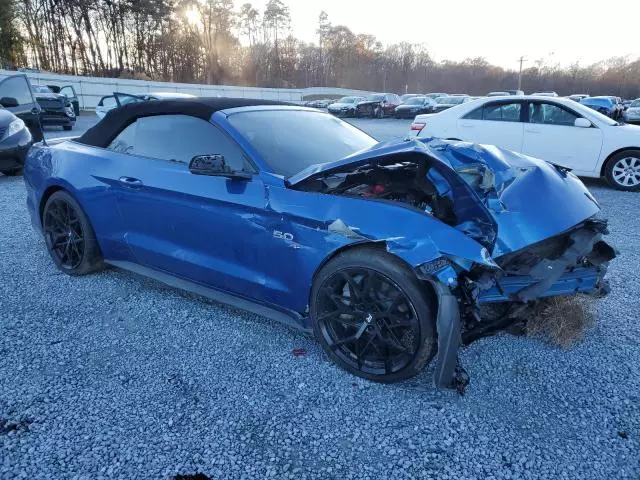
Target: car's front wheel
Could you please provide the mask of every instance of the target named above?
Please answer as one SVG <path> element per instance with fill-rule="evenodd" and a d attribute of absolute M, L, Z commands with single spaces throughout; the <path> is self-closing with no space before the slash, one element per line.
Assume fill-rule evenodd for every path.
<path fill-rule="evenodd" d="M 311 303 L 311 315 L 316 336 L 331 359 L 344 369 L 358 376 L 380 382 L 392 382 L 404 380 L 420 373 L 436 353 L 435 315 L 434 300 L 429 291 L 406 265 L 386 251 L 373 248 L 357 248 L 338 255 L 327 263 L 317 274 L 312 288 Z"/>
<path fill-rule="evenodd" d="M 640 150 L 627 150 L 618 153 L 611 158 L 608 162 L 605 169 L 605 175 L 608 182 L 614 187 L 621 190 L 632 191 L 640 191 Z"/>
<path fill-rule="evenodd" d="M 103 265 L 101 254 L 94 231 L 87 217 L 75 199 L 65 191 L 60 190 L 55 192 L 48 198 L 43 210 L 42 218 L 44 235 L 47 248 L 50 255 L 57 267 L 69 275 L 84 275 L 100 269 Z"/>

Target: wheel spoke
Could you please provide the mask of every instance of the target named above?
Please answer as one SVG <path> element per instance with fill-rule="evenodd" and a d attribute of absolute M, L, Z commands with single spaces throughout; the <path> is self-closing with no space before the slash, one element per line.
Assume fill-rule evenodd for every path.
<path fill-rule="evenodd" d="M 341 276 L 349 286 L 349 291 L 351 296 L 350 298 L 354 300 L 361 300 L 361 294 L 360 289 L 353 277 L 345 272 L 341 272 Z"/>

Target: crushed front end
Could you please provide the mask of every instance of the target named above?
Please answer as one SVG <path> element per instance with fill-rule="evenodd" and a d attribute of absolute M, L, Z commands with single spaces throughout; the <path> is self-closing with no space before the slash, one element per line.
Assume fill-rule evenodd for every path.
<path fill-rule="evenodd" d="M 291 188 L 337 196 L 364 199 L 374 204 L 358 204 L 358 211 L 341 211 L 340 222 L 333 222 L 329 228 L 354 242 L 378 242 L 406 262 L 437 296 L 437 351 L 434 380 L 437 386 L 463 389 L 468 377 L 457 361 L 459 346 L 526 320 L 546 298 L 580 294 L 601 295 L 609 292 L 605 277 L 608 262 L 617 256 L 615 250 L 602 239 L 607 232 L 606 220 L 599 220 L 600 208 L 597 201 L 578 178 L 566 169 L 543 161 L 494 147 L 434 139 L 421 139 L 402 143 L 382 144 L 333 164 L 314 167 L 287 180 Z M 393 222 L 381 221 L 383 211 L 393 215 Z M 378 216 L 365 214 L 374 205 Z M 393 211 L 388 210 L 388 205 L 397 205 Z"/>
<path fill-rule="evenodd" d="M 609 292 L 608 282 L 604 278 L 610 261 L 616 256 L 615 249 L 602 239 L 608 232 L 605 220 L 590 219 L 564 233 L 496 259 L 500 270 L 489 272 L 476 268 L 462 275 L 459 292 L 463 303 L 462 313 L 463 323 L 462 344 L 468 344 L 476 339 L 507 327 L 518 322 L 524 322 L 535 309 L 539 301 L 547 297 L 583 294 L 601 297 Z M 491 318 L 482 315 L 483 305 L 499 306 L 500 314 Z"/>

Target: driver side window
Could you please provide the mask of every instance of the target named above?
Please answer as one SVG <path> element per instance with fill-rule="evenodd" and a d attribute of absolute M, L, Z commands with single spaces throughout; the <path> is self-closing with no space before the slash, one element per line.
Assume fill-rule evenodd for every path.
<path fill-rule="evenodd" d="M 120 153 L 189 164 L 192 158 L 199 155 L 223 155 L 227 165 L 234 171 L 253 171 L 241 149 L 225 134 L 212 124 L 200 118 L 184 115 L 157 115 L 139 118 L 120 132 L 107 148 Z"/>
<path fill-rule="evenodd" d="M 529 105 L 529 123 L 566 126 L 574 126 L 576 120 L 579 116 L 560 107 L 549 103 L 536 102 Z"/>

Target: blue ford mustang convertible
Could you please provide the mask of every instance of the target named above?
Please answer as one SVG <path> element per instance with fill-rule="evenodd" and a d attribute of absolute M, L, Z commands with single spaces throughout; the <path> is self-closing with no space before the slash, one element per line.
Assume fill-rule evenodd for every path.
<path fill-rule="evenodd" d="M 218 98 L 173 100 L 130 104 L 110 112 L 103 120 L 79 138 L 35 145 L 27 156 L 24 174 L 33 226 L 44 233 L 47 249 L 58 268 L 71 275 L 84 275 L 111 264 L 312 331 L 332 359 L 347 371 L 372 380 L 391 382 L 414 376 L 435 357 L 435 381 L 438 386 L 459 386 L 465 375 L 456 358 L 459 346 L 523 320 L 548 297 L 606 293 L 605 270 L 616 251 L 603 240 L 607 222 L 598 218 L 599 204 L 576 176 L 562 167 L 488 146 L 426 138 L 380 143 L 358 129 L 324 112 L 269 101 Z"/>

